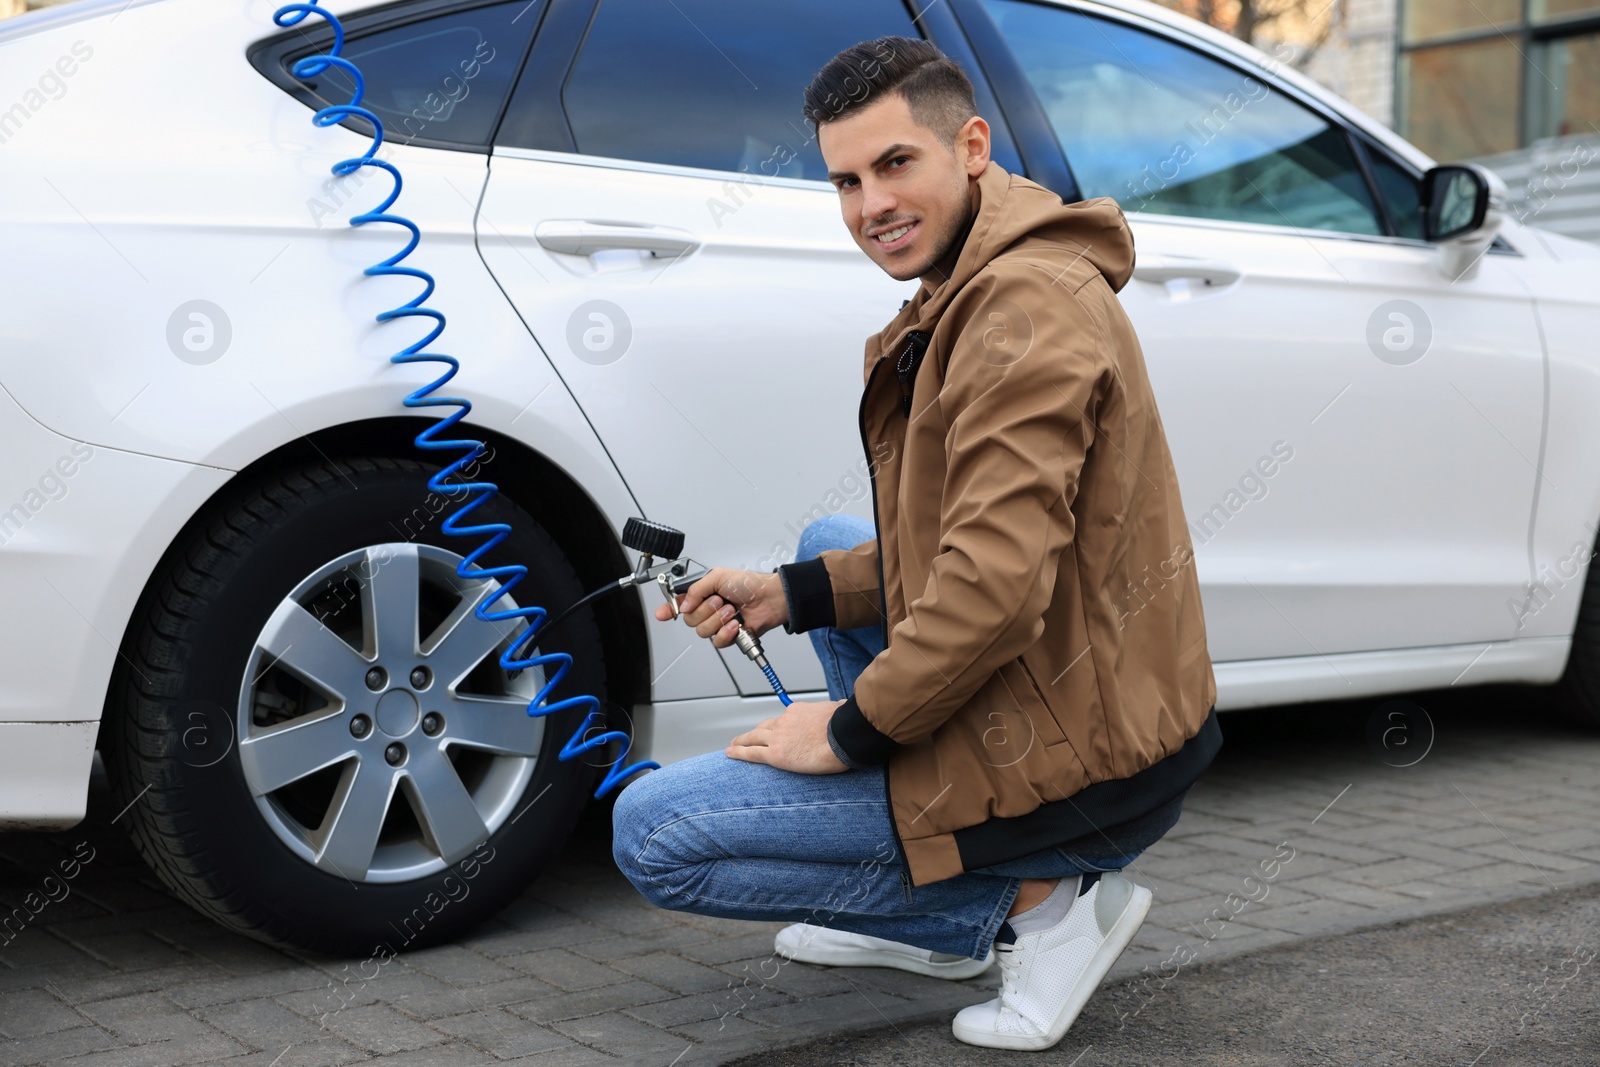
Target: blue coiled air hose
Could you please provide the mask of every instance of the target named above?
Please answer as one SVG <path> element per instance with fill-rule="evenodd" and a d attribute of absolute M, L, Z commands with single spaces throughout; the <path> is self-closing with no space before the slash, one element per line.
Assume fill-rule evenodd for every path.
<path fill-rule="evenodd" d="M 787 706 L 793 702 L 782 685 L 771 665 L 763 665 L 762 669 L 769 682 L 783 705 Z"/>
<path fill-rule="evenodd" d="M 788 706 L 792 701 L 764 654 L 758 638 L 743 628 L 743 618 L 736 607 L 734 617 L 740 625 L 740 630 L 735 640 L 736 646 L 749 658 L 754 662 L 763 673 L 779 698 L 782 705 Z"/>
<path fill-rule="evenodd" d="M 430 451 L 463 450 L 462 456 L 427 480 L 430 489 L 451 498 L 461 493 L 475 494 L 441 524 L 443 532 L 454 537 L 489 536 L 457 565 L 457 574 L 467 580 L 500 579 L 498 594 L 477 604 L 475 616 L 490 623 L 522 618 L 530 623 L 523 636 L 501 654 L 500 666 L 508 672 L 557 664 L 527 708 L 529 716 L 548 716 L 571 708 L 588 707 L 589 713 L 558 755 L 566 761 L 617 740 L 622 748 L 593 795 L 599 799 L 636 771 L 660 767 L 651 760 L 623 766 L 631 743 L 627 733 L 611 729 L 585 741 L 585 734 L 604 716 L 597 698 L 584 694 L 544 704 L 569 670 L 573 659 L 565 652 L 551 652 L 524 658 L 522 653 L 533 646 L 548 614 L 542 607 L 530 606 L 488 612 L 489 605 L 510 594 L 527 575 L 527 567 L 517 564 L 479 569 L 476 562 L 511 535 L 511 526 L 493 521 L 463 526 L 463 521 L 499 493 L 495 482 L 481 481 L 446 484 L 445 480 L 486 452 L 483 441 L 440 438 L 470 413 L 472 404 L 464 398 L 432 395 L 455 376 L 460 364 L 452 356 L 422 351 L 444 331 L 446 319 L 440 311 L 422 306 L 435 290 L 434 278 L 421 269 L 399 265 L 420 243 L 420 230 L 410 219 L 388 212 L 400 195 L 403 180 L 396 166 L 374 157 L 384 138 L 384 126 L 376 114 L 361 105 L 365 82 L 356 65 L 341 56 L 345 35 L 339 19 L 313 1 L 283 5 L 274 12 L 273 20 L 279 27 L 294 27 L 312 13 L 325 19 L 335 36 L 329 52 L 302 58 L 291 67 L 296 78 L 311 78 L 334 66 L 350 75 L 355 87 L 350 103 L 324 107 L 315 112 L 312 121 L 318 128 L 335 125 L 354 115 L 372 124 L 373 142 L 362 156 L 337 161 L 330 171 L 342 178 L 365 166 L 381 169 L 393 178 L 393 190 L 375 209 L 350 217 L 354 227 L 382 221 L 407 229 L 411 237 L 402 251 L 362 271 L 367 276 L 404 276 L 422 281 L 425 289 L 409 302 L 376 315 L 379 323 L 412 316 L 434 320 L 431 331 L 423 338 L 389 358 L 395 364 L 430 362 L 447 366 L 440 378 L 404 397 L 406 408 L 455 407 L 415 437 L 416 447 Z"/>

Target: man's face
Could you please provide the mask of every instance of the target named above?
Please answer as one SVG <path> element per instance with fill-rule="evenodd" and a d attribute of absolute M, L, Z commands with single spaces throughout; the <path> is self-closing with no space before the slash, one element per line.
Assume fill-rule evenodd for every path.
<path fill-rule="evenodd" d="M 889 275 L 899 281 L 922 277 L 943 261 L 967 228 L 974 202 L 973 184 L 988 164 L 990 131 L 982 118 L 971 118 L 950 146 L 914 120 L 908 102 L 900 94 L 890 94 L 859 110 L 819 126 L 819 145 L 838 193 L 843 219 L 859 247 Z M 927 279 L 936 286 L 942 275 Z"/>

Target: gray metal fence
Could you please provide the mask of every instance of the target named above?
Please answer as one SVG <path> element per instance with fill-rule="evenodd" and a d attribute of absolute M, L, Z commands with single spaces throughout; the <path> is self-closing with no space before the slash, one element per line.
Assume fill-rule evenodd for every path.
<path fill-rule="evenodd" d="M 1524 149 L 1471 160 L 1497 172 L 1505 181 L 1511 194 L 1511 214 L 1525 223 L 1578 238 L 1600 242 L 1600 131 L 1589 134 L 1542 140 Z"/>

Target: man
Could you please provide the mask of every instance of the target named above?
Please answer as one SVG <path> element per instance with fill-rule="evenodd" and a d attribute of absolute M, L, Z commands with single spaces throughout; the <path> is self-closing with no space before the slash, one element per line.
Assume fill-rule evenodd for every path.
<path fill-rule="evenodd" d="M 964 978 L 983 968 L 993 946 L 1003 971 L 999 997 L 956 1014 L 955 1037 L 982 1046 L 1041 1050 L 1056 1043 L 1141 924 L 1151 893 L 1116 873 L 1176 822 L 1184 795 L 1221 745 L 1198 590 L 1175 474 L 1136 337 L 1115 296 L 1133 270 L 1132 235 L 1111 197 L 1073 204 L 989 161 L 989 132 L 962 71 L 926 42 L 890 37 L 845 50 L 818 73 L 804 101 L 850 232 L 865 253 L 895 279 L 921 278 L 921 288 L 867 346 L 861 436 L 874 462 L 875 540 L 839 538 L 838 522 L 812 525 L 803 557 L 770 575 L 716 567 L 680 599 L 684 619 L 721 648 L 737 635 L 736 604 L 749 631 L 819 632 L 834 701 L 794 703 L 716 752 L 671 765 L 630 784 L 616 802 L 614 855 L 626 876 L 658 906 L 712 915 L 809 923 L 779 933 L 779 954 L 813 962 L 878 965 Z"/>

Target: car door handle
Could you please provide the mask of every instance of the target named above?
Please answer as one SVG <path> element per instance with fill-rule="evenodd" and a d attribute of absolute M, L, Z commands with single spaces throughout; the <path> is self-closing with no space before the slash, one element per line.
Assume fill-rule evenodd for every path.
<path fill-rule="evenodd" d="M 1133 274 L 1136 279 L 1162 284 L 1178 280 L 1198 281 L 1207 286 L 1225 286 L 1239 279 L 1241 271 L 1225 262 L 1194 257 L 1163 255 L 1145 256 L 1137 256 Z"/>
<path fill-rule="evenodd" d="M 600 222 L 587 220 L 546 220 L 536 227 L 535 235 L 538 242 L 549 251 L 585 256 L 606 250 L 631 249 L 647 251 L 655 255 L 679 256 L 697 249 L 701 243 L 694 235 L 686 231 L 657 226 Z"/>

